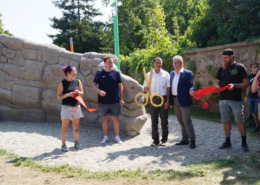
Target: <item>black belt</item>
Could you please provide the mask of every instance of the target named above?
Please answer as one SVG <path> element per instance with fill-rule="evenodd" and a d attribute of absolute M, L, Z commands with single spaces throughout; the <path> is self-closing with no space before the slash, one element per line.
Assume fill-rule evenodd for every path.
<path fill-rule="evenodd" d="M 171 95 L 174 97 L 179 97 L 176 95 Z"/>

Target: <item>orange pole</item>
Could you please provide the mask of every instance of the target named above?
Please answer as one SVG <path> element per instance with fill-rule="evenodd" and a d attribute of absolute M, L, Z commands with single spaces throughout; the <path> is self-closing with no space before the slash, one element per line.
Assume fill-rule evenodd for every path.
<path fill-rule="evenodd" d="M 73 39 L 74 38 L 70 37 L 70 48 L 71 52 L 74 52 L 73 43 Z"/>

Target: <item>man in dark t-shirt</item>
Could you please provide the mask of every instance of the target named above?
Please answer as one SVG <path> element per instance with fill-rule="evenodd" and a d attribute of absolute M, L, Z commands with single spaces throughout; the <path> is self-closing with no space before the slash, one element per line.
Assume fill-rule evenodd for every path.
<path fill-rule="evenodd" d="M 253 73 L 249 75 L 249 82 L 250 86 L 247 89 L 245 100 L 245 103 L 248 103 L 248 98 L 249 96 L 249 101 L 250 109 L 254 119 L 255 123 L 255 132 L 259 132 L 259 128 L 258 111 L 258 93 L 252 93 L 251 88 L 253 82 L 255 78 L 258 66 L 256 63 L 250 65 L 250 69 L 252 72 Z"/>
<path fill-rule="evenodd" d="M 246 126 L 244 120 L 243 108 L 242 97 L 242 89 L 248 87 L 249 83 L 248 76 L 245 68 L 242 64 L 236 63 L 235 64 L 233 50 L 231 49 L 227 49 L 223 51 L 223 67 L 219 67 L 216 78 L 216 83 L 219 87 L 223 87 L 230 84 L 230 87 L 224 91 L 219 92 L 219 103 L 221 115 L 221 120 L 223 123 L 226 140 L 218 149 L 224 149 L 231 148 L 231 144 L 230 137 L 231 128 L 230 115 L 232 110 L 242 138 L 242 148 L 245 152 L 249 151 L 247 144 L 246 137 Z"/>
<path fill-rule="evenodd" d="M 94 90 L 98 93 L 99 113 L 102 117 L 102 124 L 104 135 L 104 137 L 101 143 L 105 143 L 109 140 L 108 135 L 108 124 L 109 114 L 112 117 L 115 134 L 115 141 L 118 143 L 123 143 L 120 138 L 119 135 L 119 122 L 118 117 L 120 113 L 120 106 L 124 106 L 123 91 L 123 86 L 122 84 L 120 72 L 116 70 L 112 69 L 113 65 L 113 61 L 112 57 L 108 56 L 107 55 L 104 59 L 105 69 L 102 69 L 98 71 L 97 72 L 94 79 L 92 86 Z M 98 83 L 99 87 L 96 87 Z M 119 95 L 119 91 L 120 93 L 120 98 Z"/>

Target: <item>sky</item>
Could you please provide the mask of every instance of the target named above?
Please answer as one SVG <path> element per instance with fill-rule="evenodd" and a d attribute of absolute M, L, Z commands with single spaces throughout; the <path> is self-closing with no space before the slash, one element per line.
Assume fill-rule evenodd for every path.
<path fill-rule="evenodd" d="M 7 30 L 15 36 L 29 40 L 35 43 L 44 44 L 52 44 L 52 39 L 47 36 L 47 34 L 54 34 L 58 33 L 58 30 L 53 29 L 50 24 L 51 24 L 50 18 L 54 17 L 61 18 L 62 14 L 61 10 L 54 6 L 51 0 L 0 0 L 0 12 L 2 15 L 2 21 L 5 30 Z M 99 8 L 101 13 L 104 14 L 95 18 L 94 20 L 105 21 L 109 21 L 112 15 L 112 7 L 106 7 L 102 5 L 101 0 L 95 0 L 94 8 Z"/>

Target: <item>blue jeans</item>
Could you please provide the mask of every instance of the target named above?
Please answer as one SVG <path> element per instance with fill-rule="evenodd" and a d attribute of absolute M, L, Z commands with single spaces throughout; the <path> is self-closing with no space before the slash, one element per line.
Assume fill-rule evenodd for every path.
<path fill-rule="evenodd" d="M 257 114 L 258 112 L 258 98 L 249 98 L 249 103 L 251 111 L 253 114 Z"/>

